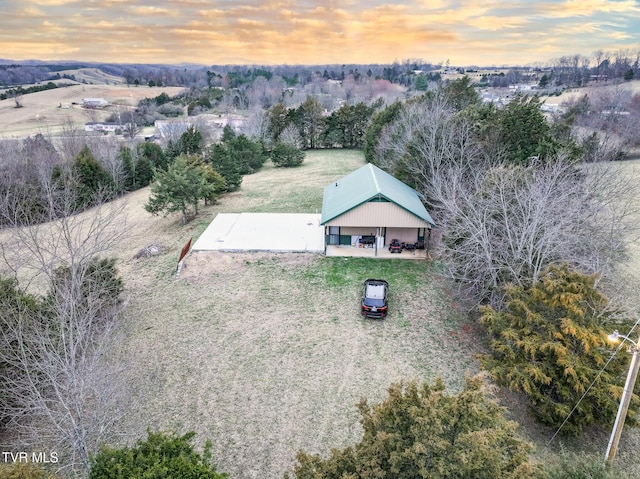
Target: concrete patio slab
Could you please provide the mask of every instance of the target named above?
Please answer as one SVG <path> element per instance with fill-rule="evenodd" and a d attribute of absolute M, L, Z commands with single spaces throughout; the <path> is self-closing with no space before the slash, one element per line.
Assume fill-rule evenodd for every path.
<path fill-rule="evenodd" d="M 287 252 L 305 252 L 324 253 L 324 227 L 320 225 L 320 214 L 253 213 L 219 213 L 194 244 L 193 251 L 226 251 L 231 252 L 254 251 Z"/>

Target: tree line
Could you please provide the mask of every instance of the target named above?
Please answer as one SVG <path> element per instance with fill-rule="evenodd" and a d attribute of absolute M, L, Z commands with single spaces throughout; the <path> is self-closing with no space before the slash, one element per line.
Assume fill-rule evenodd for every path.
<path fill-rule="evenodd" d="M 192 125 L 175 140 L 169 140 L 165 148 L 153 142 L 140 142 L 131 146 L 118 142 L 115 138 L 84 137 L 76 135 L 61 138 L 57 146 L 49 139 L 40 134 L 18 141 L 3 142 L 0 188 L 0 225 L 32 225 L 58 219 L 59 210 L 50 200 L 49 191 L 73 190 L 73 204 L 69 206 L 73 212 L 78 212 L 154 183 L 149 211 L 154 213 L 180 211 L 185 222 L 191 214 L 196 214 L 199 201 L 214 203 L 219 194 L 239 190 L 244 175 L 255 173 L 270 157 L 276 166 L 289 167 L 301 165 L 305 154 L 295 146 L 284 141 L 276 143 L 270 147 L 260 140 L 251 138 L 226 126 L 220 142 L 206 144 L 203 134 Z M 189 178 L 177 191 L 175 182 L 185 174 Z M 165 197 L 169 191 L 171 199 Z"/>
<path fill-rule="evenodd" d="M 4 100 L 8 98 L 12 98 L 16 96 L 42 91 L 58 88 L 58 85 L 52 82 L 48 82 L 43 85 L 36 85 L 28 87 L 24 87 L 20 86 L 15 88 L 9 89 L 2 93 L 0 93 L 0 100 Z"/>
<path fill-rule="evenodd" d="M 290 65 L 265 66 L 231 65 L 215 65 L 205 66 L 193 65 L 177 68 L 171 65 L 119 64 L 52 64 L 30 65 L 15 63 L 0 66 L 0 85 L 21 85 L 51 79 L 54 72 L 85 67 L 99 68 L 109 74 L 122 77 L 130 85 L 154 85 L 181 86 L 201 89 L 216 86 L 233 89 L 252 83 L 259 77 L 268 81 L 275 77 L 281 78 L 286 86 L 305 86 L 319 77 L 329 80 L 343 81 L 350 77 L 358 79 L 384 80 L 416 90 L 421 90 L 424 76 L 448 66 L 448 62 L 410 58 L 386 64 L 337 64 L 308 66 Z M 546 74 L 553 85 L 581 86 L 593 81 L 606 79 L 610 81 L 639 78 L 640 72 L 640 51 L 631 49 L 611 51 L 599 49 L 588 55 L 580 53 L 566 55 L 538 63 L 532 68 L 540 73 L 540 77 Z M 500 81 L 519 83 L 531 69 L 515 66 L 509 69 L 509 74 L 489 79 L 498 81 L 494 86 L 508 86 Z M 481 69 L 482 65 L 457 66 L 462 72 Z"/>

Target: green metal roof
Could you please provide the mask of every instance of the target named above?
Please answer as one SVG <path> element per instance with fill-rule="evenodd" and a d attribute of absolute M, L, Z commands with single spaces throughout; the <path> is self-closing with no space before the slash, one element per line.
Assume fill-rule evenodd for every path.
<path fill-rule="evenodd" d="M 435 227 L 435 224 L 418 196 L 416 191 L 399 180 L 374 165 L 369 163 L 325 187 L 324 189 L 321 224 L 325 224 L 337 217 L 366 202 L 377 199 L 390 201 Z"/>

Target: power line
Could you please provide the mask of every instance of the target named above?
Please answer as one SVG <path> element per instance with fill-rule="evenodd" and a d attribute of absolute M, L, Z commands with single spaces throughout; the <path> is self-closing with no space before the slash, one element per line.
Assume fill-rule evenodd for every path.
<path fill-rule="evenodd" d="M 576 404 L 562 423 L 551 438 L 547 443 L 545 447 L 548 448 L 560 432 L 563 427 L 567 422 L 578 407 L 581 402 L 587 395 L 592 387 L 602 374 L 608 365 L 615 357 L 624 345 L 624 341 L 622 341 L 598 373 L 587 389 L 580 398 Z M 627 336 L 631 335 L 635 329 L 640 323 L 640 317 L 633 326 L 629 332 Z"/>

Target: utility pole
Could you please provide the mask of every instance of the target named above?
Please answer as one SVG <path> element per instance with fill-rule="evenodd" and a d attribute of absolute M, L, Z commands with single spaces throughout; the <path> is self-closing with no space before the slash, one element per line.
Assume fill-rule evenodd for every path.
<path fill-rule="evenodd" d="M 640 338 L 637 344 L 627 337 L 619 334 L 616 330 L 610 338 L 615 339 L 622 338 L 631 342 L 633 346 L 631 350 L 632 354 L 632 358 L 622 396 L 619 408 L 608 445 L 606 455 L 606 461 L 611 462 L 615 457 L 626 417 L 631 398 L 633 394 L 634 387 L 640 366 Z"/>

